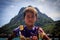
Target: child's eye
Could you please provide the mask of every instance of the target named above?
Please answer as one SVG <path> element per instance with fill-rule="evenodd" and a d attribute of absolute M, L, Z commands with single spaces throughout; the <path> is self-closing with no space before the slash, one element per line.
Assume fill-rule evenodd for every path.
<path fill-rule="evenodd" d="M 27 16 L 27 18 L 34 18 L 34 16 Z"/>
<path fill-rule="evenodd" d="M 34 18 L 34 16 L 31 17 Z"/>

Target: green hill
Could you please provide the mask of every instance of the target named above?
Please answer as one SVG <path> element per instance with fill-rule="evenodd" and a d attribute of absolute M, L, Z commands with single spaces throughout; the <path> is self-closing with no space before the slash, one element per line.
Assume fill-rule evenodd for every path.
<path fill-rule="evenodd" d="M 20 25 L 23 24 L 24 25 L 25 24 L 23 20 L 23 14 L 24 16 L 23 11 L 26 7 L 22 7 L 19 12 L 15 17 L 11 19 L 9 23 L 1 27 L 3 28 L 0 28 L 1 32 L 0 33 L 7 33 L 8 34 L 13 32 L 11 31 Z M 40 11 L 37 7 L 35 7 L 38 12 L 38 18 L 36 23 L 35 24 L 35 25 L 43 27 L 45 24 L 52 23 L 54 22 L 52 19 L 45 14 L 44 14 L 41 12 Z"/>

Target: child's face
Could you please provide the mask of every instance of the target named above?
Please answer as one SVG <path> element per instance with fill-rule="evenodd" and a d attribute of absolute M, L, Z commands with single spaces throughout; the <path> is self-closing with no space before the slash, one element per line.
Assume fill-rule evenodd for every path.
<path fill-rule="evenodd" d="M 35 22 L 37 17 L 36 16 L 36 15 L 30 12 L 26 12 L 25 19 L 25 23 L 29 26 L 34 25 Z"/>

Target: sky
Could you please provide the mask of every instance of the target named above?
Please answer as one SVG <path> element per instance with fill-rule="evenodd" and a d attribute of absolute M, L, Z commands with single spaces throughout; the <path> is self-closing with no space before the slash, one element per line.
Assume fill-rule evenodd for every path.
<path fill-rule="evenodd" d="M 38 8 L 42 13 L 47 15 L 47 16 L 51 18 L 55 21 L 60 20 L 60 0 L 0 0 L 0 27 L 10 22 L 11 19 L 18 14 L 19 10 L 23 7 L 26 7 L 30 5 Z"/>

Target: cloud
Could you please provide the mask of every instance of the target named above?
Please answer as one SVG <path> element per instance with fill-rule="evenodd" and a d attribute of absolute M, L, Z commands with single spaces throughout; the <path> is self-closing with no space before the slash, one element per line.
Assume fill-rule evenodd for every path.
<path fill-rule="evenodd" d="M 43 4 L 39 6 L 42 6 L 38 8 L 40 9 L 40 10 L 50 17 L 54 20 L 59 20 L 60 18 L 60 0 L 44 0 L 46 1 L 41 1 L 39 2 Z"/>

